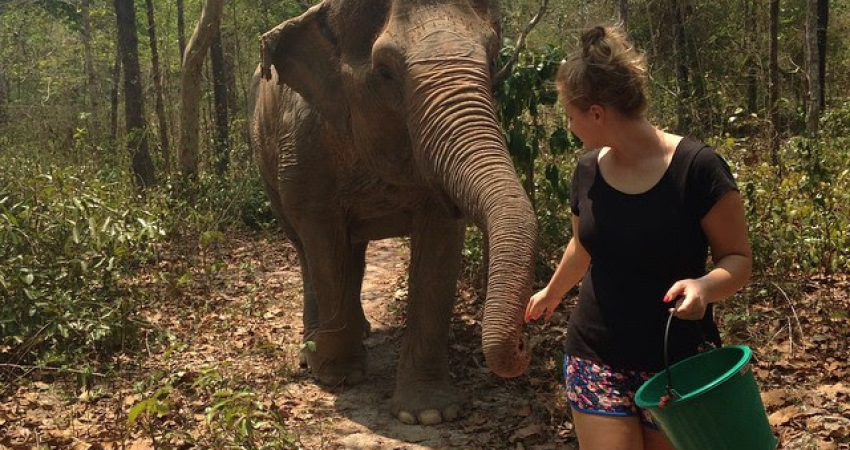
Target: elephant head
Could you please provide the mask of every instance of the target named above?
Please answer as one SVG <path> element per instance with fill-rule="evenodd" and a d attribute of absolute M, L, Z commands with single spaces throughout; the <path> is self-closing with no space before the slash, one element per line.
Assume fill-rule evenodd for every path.
<path fill-rule="evenodd" d="M 482 344 L 488 365 L 493 372 L 504 377 L 518 376 L 527 368 L 528 358 L 522 333 L 523 313 L 531 291 L 537 232 L 535 213 L 519 181 L 495 113 L 492 80 L 500 43 L 498 6 L 496 0 L 325 0 L 298 17 L 288 21 L 262 36 L 262 76 L 271 80 L 273 66 L 280 83 L 286 84 L 316 108 L 332 127 L 367 161 L 370 170 L 389 183 L 401 186 L 422 186 L 436 193 L 453 215 L 470 217 L 486 234 L 489 244 L 489 277 L 484 311 Z"/>

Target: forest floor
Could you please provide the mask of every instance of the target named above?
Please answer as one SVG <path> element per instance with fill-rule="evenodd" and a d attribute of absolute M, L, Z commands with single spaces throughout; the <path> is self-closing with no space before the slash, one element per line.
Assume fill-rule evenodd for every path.
<path fill-rule="evenodd" d="M 179 248 L 164 249 L 157 265 L 146 269 L 136 283 L 149 295 L 137 319 L 143 325 L 140 340 L 115 358 L 108 373 L 79 374 L 18 367 L 0 367 L 0 449 L 49 448 L 95 449 L 208 448 L 399 449 L 576 449 L 575 438 L 564 403 L 557 360 L 570 307 L 561 308 L 550 323 L 529 325 L 527 332 L 534 350 L 530 370 L 518 379 L 503 380 L 487 370 L 480 347 L 481 303 L 473 287 L 462 285 L 452 321 L 449 357 L 452 377 L 470 401 L 459 420 L 430 427 L 404 425 L 394 419 L 386 406 L 394 388 L 395 364 L 403 330 L 408 250 L 403 240 L 382 240 L 369 245 L 362 300 L 373 330 L 368 340 L 370 375 L 362 385 L 322 388 L 298 364 L 301 324 L 301 280 L 295 252 L 279 234 L 235 234 L 213 248 L 200 253 L 196 262 L 189 265 Z M 850 450 L 850 284 L 844 276 L 812 280 L 793 290 L 778 282 L 755 282 L 749 289 L 759 289 L 758 302 L 725 304 L 718 312 L 728 342 L 743 343 L 754 347 L 754 370 L 762 390 L 762 397 L 782 449 Z M 188 275 L 162 278 L 159 273 L 182 273 Z"/>

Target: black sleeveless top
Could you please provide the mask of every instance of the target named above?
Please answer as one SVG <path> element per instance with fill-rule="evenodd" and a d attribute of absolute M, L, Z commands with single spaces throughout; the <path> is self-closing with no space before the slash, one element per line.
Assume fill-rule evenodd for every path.
<path fill-rule="evenodd" d="M 720 197 L 737 187 L 727 163 L 707 145 L 685 137 L 677 146 L 669 166 L 658 183 L 642 194 L 626 194 L 608 185 L 598 170 L 598 149 L 580 157 L 573 175 L 571 194 L 571 210 L 579 219 L 579 240 L 591 257 L 590 267 L 581 284 L 578 303 L 571 316 L 565 344 L 566 354 L 607 364 L 620 369 L 655 371 L 663 369 L 663 336 L 670 305 L 662 302 L 667 290 L 679 279 L 702 277 L 706 272 L 708 244 L 700 222 Z M 705 338 L 719 343 L 719 334 L 713 319 L 713 310 L 711 304 L 701 322 L 674 319 L 671 327 L 670 350 L 671 363 L 695 354 Z"/>

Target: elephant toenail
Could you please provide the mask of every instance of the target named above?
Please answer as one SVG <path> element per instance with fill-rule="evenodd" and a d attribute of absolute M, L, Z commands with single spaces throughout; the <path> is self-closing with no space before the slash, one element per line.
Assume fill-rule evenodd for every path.
<path fill-rule="evenodd" d="M 405 424 L 411 425 L 415 425 L 417 422 L 416 418 L 410 413 L 406 411 L 400 411 L 397 416 L 398 420 Z"/>
<path fill-rule="evenodd" d="M 433 425 L 438 424 L 442 422 L 442 416 L 438 410 L 429 409 L 429 410 L 422 411 L 419 415 L 419 422 L 423 425 Z"/>

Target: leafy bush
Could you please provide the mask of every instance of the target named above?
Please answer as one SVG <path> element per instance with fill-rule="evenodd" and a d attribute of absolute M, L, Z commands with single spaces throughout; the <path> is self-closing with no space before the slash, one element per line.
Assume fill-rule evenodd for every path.
<path fill-rule="evenodd" d="M 162 238 L 163 233 L 156 221 L 118 182 L 100 180 L 78 169 L 51 167 L 43 169 L 27 160 L 11 157 L 2 162 L 7 170 L 0 173 L 0 266 L 0 359 L 17 362 L 39 360 L 46 363 L 64 363 L 74 357 L 107 351 L 122 346 L 133 330 L 131 315 L 138 294 L 119 278 L 153 254 L 152 243 Z"/>
<path fill-rule="evenodd" d="M 783 276 L 790 274 L 804 274 L 846 272 L 850 267 L 850 176 L 850 153 L 844 140 L 794 138 L 784 145 L 781 153 L 784 169 L 782 176 L 777 176 L 778 169 L 764 162 L 749 166 L 739 160 L 743 152 L 738 142 L 731 139 L 717 140 L 711 142 L 732 161 L 738 173 L 738 183 L 744 196 L 756 271 L 766 275 Z"/>
<path fill-rule="evenodd" d="M 256 231 L 268 229 L 276 225 L 269 201 L 256 170 L 250 169 L 243 172 L 233 171 L 224 176 L 207 173 L 202 174 L 195 180 L 167 179 L 147 196 L 149 207 L 161 218 L 163 226 L 169 236 L 173 238 L 201 234 L 208 231 L 222 231 L 243 226 Z"/>

